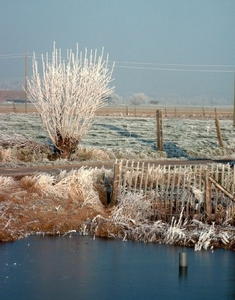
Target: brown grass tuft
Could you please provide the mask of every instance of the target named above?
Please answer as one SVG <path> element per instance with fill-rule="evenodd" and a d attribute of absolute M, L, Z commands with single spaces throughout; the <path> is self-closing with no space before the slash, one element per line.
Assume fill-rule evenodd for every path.
<path fill-rule="evenodd" d="M 102 162 L 110 160 L 115 158 L 114 154 L 110 151 L 101 149 L 91 148 L 84 148 L 80 146 L 72 157 L 73 160 L 84 161 L 89 161 L 89 160 L 93 161 L 97 161 Z"/>

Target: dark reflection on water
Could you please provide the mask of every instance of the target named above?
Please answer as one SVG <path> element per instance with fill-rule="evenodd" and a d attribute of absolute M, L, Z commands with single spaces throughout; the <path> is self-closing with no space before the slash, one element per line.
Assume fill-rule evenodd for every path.
<path fill-rule="evenodd" d="M 85 237 L 77 235 L 70 237 L 48 237 L 32 236 L 27 239 L 11 243 L 0 243 L 0 299 L 66 299 L 109 299 L 113 300 L 132 299 L 235 299 L 235 253 L 224 250 L 206 251 L 196 252 L 192 249 L 166 245 L 138 243 L 99 239 L 94 240 L 90 237 Z M 187 252 L 188 260 L 188 269 L 179 269 L 179 252 Z"/>

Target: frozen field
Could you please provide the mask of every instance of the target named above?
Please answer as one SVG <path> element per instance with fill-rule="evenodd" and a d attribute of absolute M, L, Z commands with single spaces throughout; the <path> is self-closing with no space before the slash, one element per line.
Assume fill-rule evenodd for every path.
<path fill-rule="evenodd" d="M 235 158 L 234 150 L 235 146 L 235 141 L 234 130 L 232 120 L 220 120 L 220 124 L 224 148 L 218 147 L 218 142 L 215 124 L 214 120 L 181 119 L 175 118 L 167 119 L 163 118 L 163 129 L 164 153 L 157 152 L 156 143 L 156 122 L 155 118 L 114 117 L 96 117 L 87 135 L 81 142 L 81 146 L 85 148 L 95 148 L 108 150 L 117 158 L 139 159 L 170 158 L 188 159 L 189 158 Z M 41 124 L 41 120 L 37 114 L 13 114 L 0 114 L 0 139 L 3 140 L 7 137 L 15 138 L 17 140 L 23 137 L 39 141 L 43 143 L 48 143 L 49 141 L 47 134 Z"/>

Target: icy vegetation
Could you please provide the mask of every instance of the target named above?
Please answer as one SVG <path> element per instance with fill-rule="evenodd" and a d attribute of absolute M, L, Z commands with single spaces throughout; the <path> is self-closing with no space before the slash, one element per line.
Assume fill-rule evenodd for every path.
<path fill-rule="evenodd" d="M 177 220 L 174 216 L 169 224 L 156 218 L 153 207 L 153 199 L 147 199 L 140 193 L 127 193 L 118 196 L 116 207 L 110 207 L 107 202 L 107 191 L 104 183 L 107 178 L 111 181 L 113 177 L 112 170 L 89 168 L 81 168 L 70 172 L 62 171 L 57 175 L 42 173 L 30 176 L 24 176 L 20 178 L 0 177 L 0 241 L 6 241 L 15 240 L 31 234 L 67 234 L 74 231 L 84 234 L 145 242 L 155 242 L 191 246 L 197 251 L 219 247 L 230 249 L 235 249 L 235 229 L 227 221 L 222 224 L 204 223 L 198 220 L 182 218 L 183 212 Z M 214 120 L 170 119 L 163 119 L 164 152 L 158 152 L 156 146 L 156 120 L 152 118 L 125 118 L 121 117 L 96 117 L 89 131 L 73 154 L 71 160 L 65 162 L 72 165 L 81 161 L 112 162 L 119 158 L 140 160 L 157 159 L 222 158 L 235 159 L 233 125 L 231 120 L 221 120 L 220 124 L 224 148 L 219 148 Z M 61 159 L 41 125 L 41 120 L 37 114 L 16 114 L 0 114 L 0 163 L 2 167 L 14 167 L 39 165 L 63 165 L 65 161 Z"/>
<path fill-rule="evenodd" d="M 77 147 L 81 140 L 86 134 L 98 109 L 105 105 L 105 101 L 115 89 L 108 86 L 112 79 L 112 75 L 114 64 L 110 71 L 108 68 L 108 55 L 104 58 L 104 49 L 99 56 L 96 50 L 94 51 L 85 49 L 84 53 L 78 50 L 78 44 L 75 54 L 71 49 L 67 51 L 67 59 L 62 56 L 61 49 L 57 49 L 54 42 L 54 44 L 50 60 L 48 54 L 41 57 L 41 72 L 39 72 L 38 62 L 34 52 L 32 62 L 32 78 L 27 80 L 27 92 L 29 100 L 34 104 L 41 118 L 44 127 L 53 143 L 60 152 L 61 157 L 69 159 L 72 153 Z"/>
<path fill-rule="evenodd" d="M 235 231 L 233 227 L 225 223 L 218 226 L 214 224 L 205 224 L 197 220 L 183 220 L 183 210 L 178 220 L 173 217 L 170 224 L 153 218 L 152 200 L 145 199 L 141 194 L 135 195 L 128 193 L 123 197 L 119 197 L 117 205 L 109 208 L 103 194 L 102 181 L 105 176 L 112 176 L 111 171 L 103 169 L 82 169 L 70 171 L 71 172 L 62 171 L 57 175 L 51 175 L 44 173 L 24 177 L 20 180 L 15 180 L 10 177 L 0 177 L 0 192 L 1 196 L 0 209 L 0 240 L 5 241 L 19 239 L 35 233 L 40 234 L 64 235 L 75 231 L 85 235 L 90 235 L 122 239 L 123 241 L 132 240 L 144 242 L 156 242 L 189 246 L 194 247 L 195 251 L 211 249 L 217 247 L 232 248 L 235 241 Z"/>
<path fill-rule="evenodd" d="M 72 155 L 70 163 L 87 160 L 100 161 L 105 161 L 123 158 L 128 159 L 178 159 L 201 158 L 235 158 L 234 150 L 235 140 L 234 131 L 232 120 L 220 120 L 220 126 L 224 147 L 219 147 L 218 142 L 215 124 L 215 120 L 176 119 L 178 118 L 163 119 L 163 129 L 164 151 L 158 152 L 156 146 L 156 122 L 154 118 L 150 118 L 96 117 L 88 133 L 81 142 L 74 154 Z M 58 164 L 65 162 L 59 159 L 53 149 L 52 144 L 43 128 L 38 114 L 1 114 L 0 135 L 0 159 L 2 163 L 23 164 L 53 164 Z"/>
<path fill-rule="evenodd" d="M 80 168 L 79 170 L 73 170 L 69 172 L 62 171 L 57 175 L 52 175 L 45 173 L 40 173 L 30 176 L 25 176 L 18 180 L 8 177 L 0 176 L 0 194 L 1 198 L 0 205 L 0 241 L 15 240 L 36 232 L 55 234 L 63 234 L 69 230 L 81 230 L 80 225 L 94 214 L 105 212 L 95 186 L 98 186 L 98 182 L 104 171 L 102 170 Z"/>
<path fill-rule="evenodd" d="M 174 244 L 194 247 L 195 251 L 205 250 L 223 246 L 224 247 L 228 246 L 234 243 L 235 239 L 235 231 L 233 227 L 225 223 L 220 226 L 215 226 L 214 222 L 211 225 L 203 223 L 197 220 L 183 220 L 183 209 L 178 220 L 173 217 L 170 224 L 167 223 L 160 220 L 154 220 L 153 215 L 153 202 L 145 199 L 141 194 L 135 195 L 128 192 L 125 196 L 118 199 L 118 203 L 111 212 L 111 215 L 108 219 L 98 216 L 92 220 L 90 229 L 95 233 L 100 230 L 100 224 L 105 228 L 104 224 L 106 223 L 107 233 L 109 237 L 111 237 L 123 239 L 123 241 L 132 240 L 144 242 L 158 242 L 168 244 Z M 114 231 L 109 231 L 113 226 L 116 230 Z"/>

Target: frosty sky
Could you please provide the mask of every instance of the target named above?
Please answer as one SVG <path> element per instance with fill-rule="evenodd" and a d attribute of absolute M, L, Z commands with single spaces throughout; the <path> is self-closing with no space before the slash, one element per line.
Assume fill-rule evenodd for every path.
<path fill-rule="evenodd" d="M 136 93 L 144 93 L 155 98 L 173 94 L 185 97 L 196 97 L 202 95 L 219 98 L 232 104 L 233 100 L 235 60 L 235 0 L 39 0 L 0 0 L 0 83 L 2 88 L 4 84 L 16 82 L 24 77 L 25 52 L 40 54 L 52 51 L 53 41 L 64 54 L 67 48 L 75 49 L 78 42 L 80 50 L 97 48 L 99 52 L 103 46 L 108 54 L 110 61 L 117 61 L 114 73 L 116 93 L 124 96 Z M 31 62 L 29 58 L 29 75 L 31 70 Z"/>

